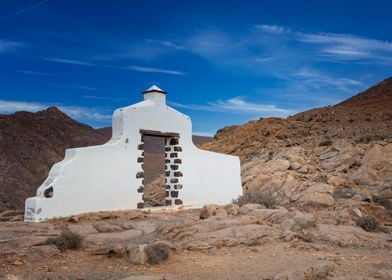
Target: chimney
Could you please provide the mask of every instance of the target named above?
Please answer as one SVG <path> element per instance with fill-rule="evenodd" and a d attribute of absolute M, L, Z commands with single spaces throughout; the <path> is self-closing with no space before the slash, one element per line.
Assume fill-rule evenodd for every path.
<path fill-rule="evenodd" d="M 155 85 L 152 85 L 150 88 L 143 92 L 144 100 L 150 100 L 158 104 L 166 105 L 166 92 L 161 89 Z"/>

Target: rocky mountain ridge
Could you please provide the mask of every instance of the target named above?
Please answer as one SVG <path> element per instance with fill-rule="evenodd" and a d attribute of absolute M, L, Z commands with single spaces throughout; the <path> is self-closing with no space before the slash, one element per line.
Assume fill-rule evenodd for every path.
<path fill-rule="evenodd" d="M 387 223 L 392 223 L 392 77 L 337 105 L 307 111 L 285 119 L 271 118 L 252 121 L 240 126 L 232 126 L 224 128 L 215 135 L 216 141 L 203 145 L 203 148 L 214 151 L 228 153 L 240 156 L 242 163 L 242 180 L 244 192 L 267 196 L 283 206 L 312 211 L 321 211 L 317 214 L 328 216 L 337 223 L 353 224 L 358 215 L 371 215 Z M 341 217 L 340 221 L 335 217 Z"/>

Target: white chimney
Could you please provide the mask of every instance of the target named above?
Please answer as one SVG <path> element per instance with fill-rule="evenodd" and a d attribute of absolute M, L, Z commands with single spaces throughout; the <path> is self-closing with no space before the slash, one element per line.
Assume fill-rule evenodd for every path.
<path fill-rule="evenodd" d="M 161 89 L 155 85 L 152 85 L 150 88 L 143 92 L 144 98 L 144 100 L 150 100 L 158 104 L 166 105 L 166 92 Z"/>

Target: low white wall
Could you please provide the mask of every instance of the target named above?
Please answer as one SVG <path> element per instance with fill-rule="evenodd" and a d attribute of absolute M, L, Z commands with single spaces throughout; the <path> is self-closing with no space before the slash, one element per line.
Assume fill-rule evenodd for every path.
<path fill-rule="evenodd" d="M 25 221 L 39 221 L 56 217 L 62 217 L 89 212 L 135 209 L 138 203 L 142 201 L 142 194 L 136 192 L 143 179 L 136 179 L 136 173 L 141 171 L 141 165 L 137 163 L 137 158 L 141 156 L 142 151 L 137 149 L 141 141 L 140 129 L 179 133 L 179 144 L 183 150 L 178 154 L 182 161 L 180 171 L 184 174 L 179 179 L 183 187 L 179 192 L 179 197 L 187 207 L 199 207 L 207 203 L 227 203 L 242 193 L 239 158 L 232 156 L 199 150 L 192 142 L 191 123 L 189 118 L 169 107 L 155 96 L 153 100 L 146 100 L 131 106 L 116 110 L 113 116 L 113 137 L 108 143 L 99 146 L 71 149 L 67 150 L 64 160 L 54 165 L 50 171 L 48 177 L 38 189 L 36 197 L 26 199 Z M 44 197 L 44 192 L 48 187 L 53 187 L 53 197 L 48 198 Z"/>

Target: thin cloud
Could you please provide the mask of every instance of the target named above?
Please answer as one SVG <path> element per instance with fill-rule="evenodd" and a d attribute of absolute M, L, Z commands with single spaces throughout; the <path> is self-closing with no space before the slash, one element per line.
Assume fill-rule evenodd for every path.
<path fill-rule="evenodd" d="M 21 71 L 16 71 L 23 74 L 34 75 L 52 76 L 54 75 L 53 73 L 41 72 L 36 71 L 24 70 L 19 70 Z"/>
<path fill-rule="evenodd" d="M 105 113 L 102 109 L 86 107 L 75 106 L 71 106 L 59 104 L 47 103 L 27 102 L 7 100 L 0 100 L 0 113 L 4 114 L 8 114 L 13 113 L 17 111 L 23 111 L 36 112 L 47 108 L 52 106 L 56 106 L 62 111 L 71 117 L 77 119 L 81 120 L 102 121 L 106 121 L 111 119 L 111 115 Z"/>
<path fill-rule="evenodd" d="M 291 30 L 289 29 L 281 26 L 275 25 L 268 25 L 265 24 L 261 25 L 255 25 L 255 28 L 262 31 L 270 33 L 277 34 L 287 32 Z"/>
<path fill-rule="evenodd" d="M 131 66 L 126 67 L 122 68 L 125 69 L 139 72 L 156 73 L 160 73 L 174 75 L 185 75 L 185 73 L 181 71 L 166 69 L 150 67 L 138 66 L 131 65 Z"/>
<path fill-rule="evenodd" d="M 0 40 L 0 53 L 4 52 L 13 51 L 25 45 L 19 42 L 9 41 L 1 39 Z"/>
<path fill-rule="evenodd" d="M 172 48 L 180 50 L 185 50 L 185 47 L 182 46 L 172 42 L 171 41 L 163 40 L 146 39 L 146 42 L 160 45 L 166 47 Z"/>
<path fill-rule="evenodd" d="M 5 16 L 1 16 L 0 19 L 1 20 L 8 19 L 26 12 L 31 10 L 35 8 L 40 6 L 49 1 L 50 0 L 43 0 L 39 2 L 26 8 L 22 9 L 19 10 L 11 14 Z"/>
<path fill-rule="evenodd" d="M 236 97 L 229 99 L 223 100 L 219 100 L 212 102 L 208 102 L 204 105 L 200 105 L 192 104 L 188 105 L 174 102 L 169 103 L 175 107 L 184 108 L 194 110 L 208 111 L 215 112 L 233 113 L 240 114 L 257 114 L 263 116 L 274 116 L 285 117 L 291 114 L 293 111 L 281 108 L 280 108 L 273 104 L 269 104 L 255 103 L 246 101 L 241 97 Z"/>
<path fill-rule="evenodd" d="M 108 97 L 99 96 L 91 95 L 83 95 L 82 97 L 86 99 L 90 99 L 103 100 L 108 99 Z"/>
<path fill-rule="evenodd" d="M 95 66 L 90 62 L 82 61 L 78 60 L 74 60 L 61 58 L 53 58 L 47 57 L 43 59 L 53 62 L 68 64 L 78 65 L 89 66 Z"/>
<path fill-rule="evenodd" d="M 363 83 L 359 80 L 344 78 L 331 77 L 323 73 L 321 73 L 311 69 L 302 68 L 297 71 L 292 73 L 292 77 L 303 83 L 309 87 L 317 89 L 332 87 L 333 88 L 337 88 L 343 92 L 351 93 L 357 88 L 363 86 Z"/>
<path fill-rule="evenodd" d="M 135 71 L 139 72 L 152 73 L 159 73 L 173 75 L 185 75 L 185 73 L 181 71 L 176 70 L 151 67 L 132 65 L 128 66 L 106 65 L 93 64 L 93 63 L 85 61 L 60 58 L 43 58 L 46 60 L 54 62 L 61 63 L 77 65 L 96 67 L 102 68 L 117 69 Z"/>
<path fill-rule="evenodd" d="M 296 31 L 292 29 L 275 25 L 256 25 L 255 28 L 259 31 L 266 33 L 273 34 L 277 36 L 286 36 L 287 40 L 297 41 L 315 47 L 319 56 L 329 59 L 354 61 L 355 60 L 371 60 L 383 63 L 385 59 L 392 61 L 392 42 L 350 34 L 328 33 L 323 32 L 315 33 Z"/>

